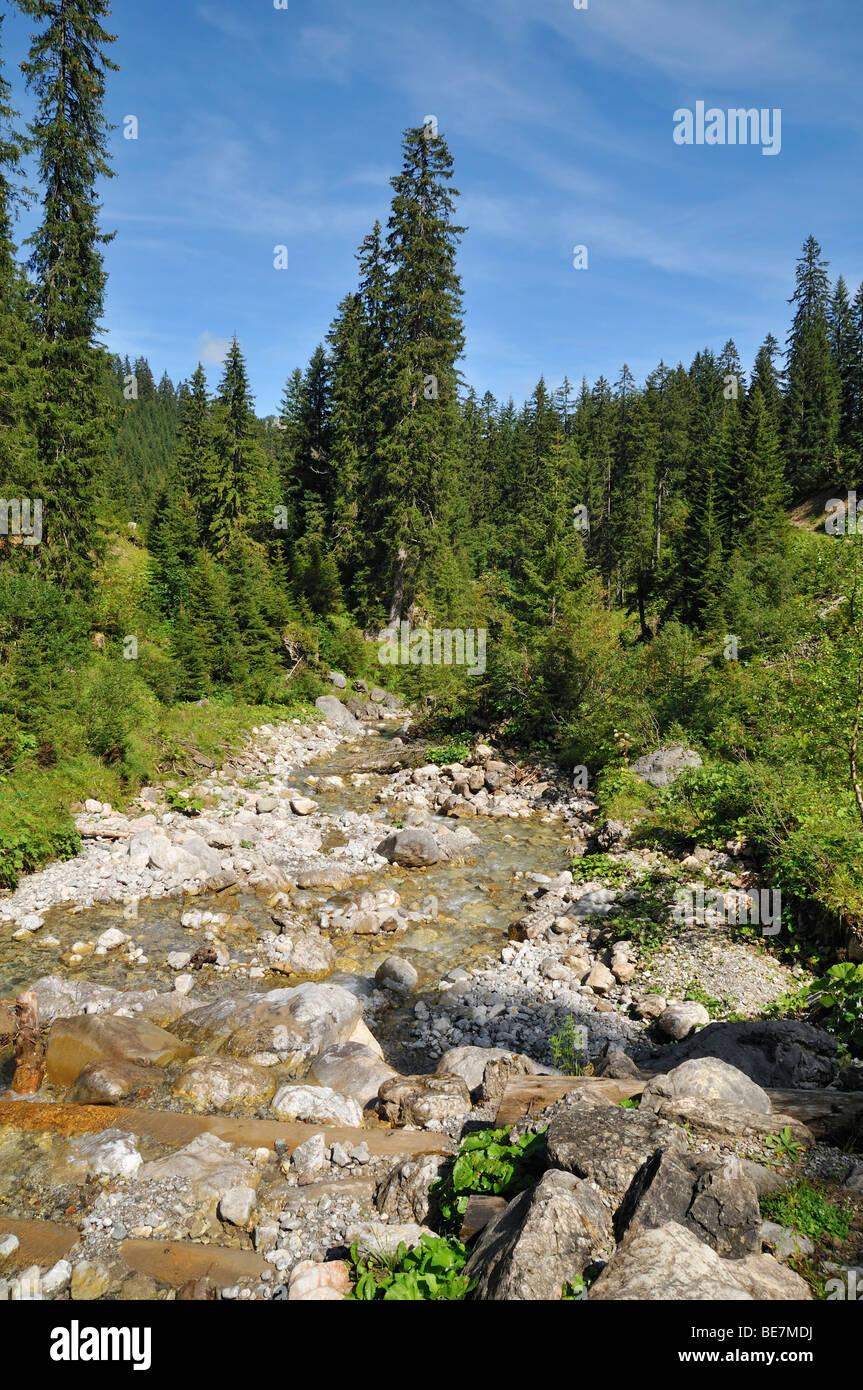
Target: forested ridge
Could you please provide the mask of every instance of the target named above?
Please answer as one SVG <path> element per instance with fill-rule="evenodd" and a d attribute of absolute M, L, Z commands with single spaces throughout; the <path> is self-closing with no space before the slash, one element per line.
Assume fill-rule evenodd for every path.
<path fill-rule="evenodd" d="M 451 155 L 444 137 L 420 126 L 405 131 L 389 214 L 360 245 L 357 276 L 308 366 L 290 372 L 278 418 L 259 419 L 241 344 L 232 343 L 214 393 L 200 364 L 177 386 L 145 361 L 114 358 L 99 343 L 105 284 L 98 180 L 110 174 L 103 103 L 112 43 L 99 0 L 20 1 L 38 30 L 21 68 L 38 108 L 29 128 L 21 128 L 9 79 L 0 81 L 0 476 L 6 523 L 0 542 L 0 873 L 4 880 L 76 845 L 69 802 L 90 794 L 122 801 L 158 771 L 182 766 L 182 739 L 227 737 L 263 707 L 276 712 L 321 693 L 330 668 L 387 682 L 428 703 L 429 727 L 453 734 L 479 729 L 586 769 L 606 814 L 640 813 L 643 834 L 750 839 L 772 881 L 794 899 L 856 924 L 862 920 L 863 796 L 855 789 L 863 662 L 856 535 L 826 536 L 819 524 L 825 499 L 842 498 L 859 481 L 863 420 L 863 287 L 853 293 L 810 236 L 789 276 L 789 322 L 767 335 L 753 364 L 741 364 L 734 341 L 700 351 L 689 365 L 661 363 L 639 384 L 624 363 L 616 381 L 539 383 L 525 404 L 477 395 L 463 377 L 464 327 L 457 254 L 461 237 Z M 401 620 L 417 626 L 488 631 L 487 668 L 378 664 L 378 633 Z M 705 763 L 656 797 L 625 771 L 636 755 L 671 741 L 696 746 Z M 16 246 L 16 210 L 29 195 L 37 199 L 39 224 L 25 245 Z M 42 500 L 41 537 L 16 524 L 10 500 Z M 27 195 L 23 170 L 32 157 L 39 188 Z"/>

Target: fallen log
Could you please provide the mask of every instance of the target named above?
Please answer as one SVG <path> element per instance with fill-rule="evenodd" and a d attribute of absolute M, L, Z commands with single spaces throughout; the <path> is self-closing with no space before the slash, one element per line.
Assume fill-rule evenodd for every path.
<path fill-rule="evenodd" d="M 500 1100 L 495 1121 L 497 1127 L 509 1125 L 526 1115 L 537 1113 L 573 1090 L 598 1093 L 615 1102 L 642 1094 L 647 1080 L 622 1081 L 589 1077 L 525 1077 L 513 1078 L 506 1086 Z M 768 1089 L 767 1093 L 776 1113 L 790 1116 L 806 1125 L 817 1138 L 838 1138 L 856 1127 L 863 1129 L 863 1092 L 845 1092 L 826 1089 Z"/>
<path fill-rule="evenodd" d="M 600 1094 L 615 1102 L 640 1095 L 647 1084 L 646 1080 L 620 1080 L 594 1077 L 536 1076 L 522 1076 L 508 1082 L 501 1096 L 495 1120 L 496 1128 L 508 1125 L 526 1115 L 532 1114 L 561 1099 L 572 1090 L 580 1090 L 589 1093 Z"/>

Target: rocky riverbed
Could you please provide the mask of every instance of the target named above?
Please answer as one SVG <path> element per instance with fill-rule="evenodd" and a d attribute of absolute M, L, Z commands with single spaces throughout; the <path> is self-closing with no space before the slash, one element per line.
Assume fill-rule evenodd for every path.
<path fill-rule="evenodd" d="M 856 1120 L 815 1134 L 769 1094 L 808 1087 L 850 1094 L 832 1038 L 801 1024 L 759 1021 L 768 1004 L 801 985 L 802 974 L 733 929 L 673 924 L 674 891 L 700 885 L 745 897 L 759 885 L 742 847 L 698 848 L 682 861 L 628 846 L 625 826 L 597 826 L 597 804 L 557 767 L 522 766 L 505 750 L 478 743 L 464 762 L 440 765 L 410 735 L 410 712 L 384 690 L 319 700 L 320 721 L 257 728 L 246 748 L 181 795 L 148 787 L 131 814 L 91 801 L 78 814 L 83 852 L 28 878 L 0 900 L 0 996 L 33 1000 L 46 1047 L 44 1085 L 35 1093 L 0 1097 L 0 1296 L 69 1298 L 343 1298 L 350 1273 L 342 1258 L 354 1238 L 374 1251 L 440 1227 L 432 1186 L 466 1133 L 494 1122 L 508 1080 L 563 1086 L 537 1114 L 525 1113 L 515 1127 L 547 1128 L 547 1163 L 536 1184 L 472 1235 L 476 1297 L 550 1298 L 591 1270 L 591 1297 L 701 1297 L 677 1270 L 682 1253 L 719 1297 L 809 1297 L 781 1237 L 763 1231 L 757 1203 L 768 1177 L 781 1184 L 804 1172 L 833 1185 L 853 1210 L 857 1236 L 835 1253 L 842 1269 L 863 1261 L 861 1175 Z M 14 1079 L 11 1004 L 0 1005 L 0 1086 Z M 632 1293 L 652 1261 L 669 1265 L 671 1294 Z M 801 1151 L 777 1171 L 767 1141 L 788 1127 Z M 615 1085 L 637 1098 L 621 1109 Z"/>

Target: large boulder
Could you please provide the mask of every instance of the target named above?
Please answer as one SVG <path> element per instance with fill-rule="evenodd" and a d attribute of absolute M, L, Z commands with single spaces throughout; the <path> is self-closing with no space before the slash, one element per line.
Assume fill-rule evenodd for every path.
<path fill-rule="evenodd" d="M 604 1098 L 583 1096 L 574 1090 L 543 1112 L 543 1120 L 547 1121 L 547 1149 L 549 1165 L 569 1172 L 580 1178 L 590 1178 L 617 1204 L 622 1200 L 636 1174 L 660 1148 L 680 1153 L 688 1148 L 685 1131 L 649 1113 L 622 1108 Z"/>
<path fill-rule="evenodd" d="M 291 1075 L 305 1075 L 315 1057 L 350 1036 L 362 1012 L 357 997 L 340 986 L 324 983 L 304 983 L 293 987 L 221 1001 L 186 1014 L 182 1022 L 184 1034 L 220 1039 L 222 1053 L 251 1059 L 267 1066 L 281 1064 Z"/>
<path fill-rule="evenodd" d="M 615 1218 L 615 1232 L 619 1241 L 627 1231 L 634 1234 L 674 1222 L 683 1225 L 723 1257 L 740 1257 L 761 1251 L 761 1220 L 758 1195 L 753 1182 L 732 1162 L 727 1164 L 717 1156 L 662 1152 L 653 1156 L 636 1176 Z"/>
<path fill-rule="evenodd" d="M 751 1255 L 739 1260 L 723 1259 L 693 1233 L 676 1222 L 644 1231 L 621 1247 L 593 1285 L 588 1296 L 590 1301 L 750 1301 L 809 1300 L 813 1295 L 804 1280 L 768 1255 Z"/>
<path fill-rule="evenodd" d="M 324 716 L 325 722 L 332 727 L 340 728 L 348 732 L 355 732 L 359 730 L 360 726 L 356 718 L 336 696 L 328 695 L 317 698 L 314 705 Z"/>
<path fill-rule="evenodd" d="M 712 1144 L 742 1141 L 762 1143 L 771 1135 L 788 1128 L 794 1140 L 810 1148 L 814 1143 L 813 1135 L 803 1123 L 794 1117 L 775 1111 L 754 1110 L 728 1102 L 687 1095 L 672 1097 L 644 1093 L 639 1110 L 655 1115 L 668 1122 L 685 1128 L 700 1140 Z"/>
<path fill-rule="evenodd" d="M 537 1301 L 560 1300 L 564 1285 L 580 1277 L 589 1265 L 612 1252 L 613 1238 L 609 1213 L 590 1184 L 562 1171 L 548 1171 L 538 1184 L 511 1201 L 481 1232 L 464 1274 L 478 1281 L 472 1297 L 492 1301 Z"/>
<path fill-rule="evenodd" d="M 381 1085 L 388 1079 L 397 1075 L 393 1068 L 384 1063 L 374 1050 L 365 1044 L 356 1042 L 346 1042 L 329 1048 L 314 1060 L 310 1075 L 319 1085 L 329 1087 L 341 1095 L 351 1097 L 364 1107 L 376 1099 Z"/>
<path fill-rule="evenodd" d="M 362 1108 L 356 1100 L 338 1093 L 330 1087 L 298 1084 L 290 1084 L 280 1087 L 273 1099 L 271 1108 L 279 1120 L 348 1127 L 360 1127 L 363 1122 Z"/>
<path fill-rule="evenodd" d="M 404 830 L 391 833 L 376 847 L 376 852 L 390 862 L 403 867 L 415 868 L 426 867 L 439 863 L 447 857 L 430 831 L 422 827 L 410 827 Z"/>
<path fill-rule="evenodd" d="M 702 764 L 702 760 L 698 753 L 681 745 L 672 745 L 643 756 L 631 764 L 630 770 L 650 785 L 656 787 L 663 787 L 672 783 L 688 768 L 699 768 Z"/>
<path fill-rule="evenodd" d="M 197 1058 L 185 1066 L 176 1077 L 173 1087 L 173 1094 L 199 1111 L 226 1110 L 237 1107 L 261 1106 L 267 1104 L 274 1095 L 276 1083 L 271 1070 L 250 1061 L 237 1058 L 213 1056 Z"/>
<path fill-rule="evenodd" d="M 49 1081 L 57 1085 L 71 1085 L 89 1063 L 106 1060 L 164 1067 L 174 1061 L 190 1057 L 192 1049 L 171 1033 L 146 1021 L 116 1016 L 87 1014 L 76 1017 L 57 1019 L 51 1027 L 46 1055 L 46 1070 Z"/>
<path fill-rule="evenodd" d="M 453 1076 L 396 1076 L 390 1078 L 379 1085 L 378 1106 L 381 1117 L 393 1124 L 424 1126 L 433 1121 L 443 1121 L 466 1114 L 471 1108 L 471 1098 L 467 1085 L 461 1078 Z"/>
<path fill-rule="evenodd" d="M 739 1069 L 715 1056 L 691 1059 L 649 1082 L 642 1098 L 642 1104 L 652 1096 L 676 1098 L 688 1096 L 742 1106 L 748 1109 L 768 1113 L 772 1110 L 771 1100 L 764 1090 Z"/>
<path fill-rule="evenodd" d="M 837 1041 L 827 1033 L 807 1023 L 791 1020 L 753 1020 L 733 1023 L 713 1023 L 681 1043 L 655 1063 L 645 1064 L 645 1069 L 661 1071 L 694 1058 L 716 1057 L 741 1071 L 760 1086 L 769 1089 L 791 1089 L 829 1086 L 838 1074 Z"/>

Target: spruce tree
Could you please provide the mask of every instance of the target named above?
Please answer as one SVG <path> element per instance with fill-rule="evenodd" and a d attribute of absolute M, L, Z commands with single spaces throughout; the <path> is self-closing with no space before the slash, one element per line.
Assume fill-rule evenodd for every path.
<path fill-rule="evenodd" d="M 846 451 L 853 443 L 857 368 L 854 315 L 845 279 L 840 275 L 837 280 L 828 311 L 829 344 L 838 377 L 839 393 L 839 443 Z"/>
<path fill-rule="evenodd" d="M 394 622 L 409 614 L 418 597 L 435 611 L 451 610 L 463 579 L 463 536 L 458 536 L 453 522 L 458 490 L 458 362 L 463 350 L 461 287 L 455 264 L 456 245 L 464 229 L 453 223 L 455 190 L 451 190 L 452 159 L 443 136 L 431 134 L 429 128 L 407 129 L 403 141 L 403 169 L 392 181 L 394 194 L 386 241 L 387 297 L 385 312 L 389 356 L 381 447 L 381 493 L 376 541 L 383 547 L 387 619 Z"/>
<path fill-rule="evenodd" d="M 209 531 L 212 546 L 217 556 L 226 554 L 242 532 L 262 541 L 271 539 L 276 492 L 269 459 L 263 446 L 260 429 L 255 415 L 245 362 L 238 341 L 234 338 L 228 351 L 214 406 L 214 451 L 216 467 L 215 487 Z"/>
<path fill-rule="evenodd" d="M 98 550 L 97 497 L 109 447 L 113 406 L 102 352 L 96 346 L 105 281 L 101 248 L 112 238 L 100 230 L 97 180 L 111 176 L 106 141 L 109 128 L 103 112 L 106 72 L 117 69 L 105 50 L 115 40 L 99 23 L 109 12 L 105 0 L 18 0 L 23 11 L 45 26 L 33 36 L 28 59 L 21 67 L 36 98 L 36 115 L 31 127 L 43 190 L 41 222 L 30 239 L 36 325 L 40 336 L 40 392 L 35 416 L 40 478 L 46 508 L 45 558 L 48 568 L 68 586 L 87 593 L 92 584 L 91 559 Z"/>
<path fill-rule="evenodd" d="M 206 537 L 212 523 L 217 503 L 217 470 L 209 394 L 203 365 L 199 362 L 181 404 L 175 465 L 177 481 L 192 499 L 196 509 L 200 534 Z"/>
<path fill-rule="evenodd" d="M 837 368 L 830 350 L 828 317 L 829 287 L 826 262 L 821 258 L 821 247 L 810 235 L 797 264 L 795 291 L 789 302 L 796 306 L 787 346 L 787 370 L 788 390 L 786 400 L 785 439 L 790 481 L 795 496 L 801 496 L 831 481 L 836 471 L 839 428 L 839 402 L 840 386 Z"/>
<path fill-rule="evenodd" d="M 18 264 L 13 230 L 15 217 L 28 195 L 21 185 L 22 159 L 27 149 L 27 140 L 16 126 L 17 114 L 10 105 L 10 87 L 3 74 L 2 53 L 0 48 L 0 490 L 5 498 L 33 499 L 37 471 L 33 437 L 29 428 L 29 409 L 33 380 L 33 334 L 25 279 Z M 31 562 L 34 558 L 33 547 L 24 548 L 4 536 L 0 540 L 0 558 Z M 0 17 L 0 43 L 2 39 L 2 21 Z"/>

